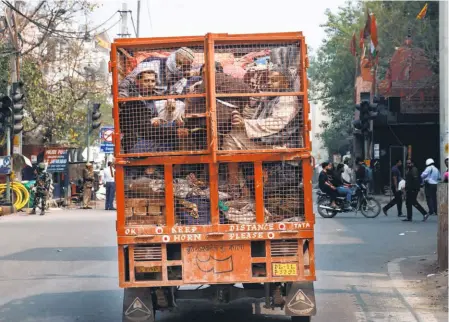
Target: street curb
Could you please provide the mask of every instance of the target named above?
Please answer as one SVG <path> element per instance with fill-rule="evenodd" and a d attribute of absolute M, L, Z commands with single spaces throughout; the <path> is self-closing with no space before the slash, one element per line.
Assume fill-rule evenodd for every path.
<path fill-rule="evenodd" d="M 389 262 L 387 266 L 388 272 L 389 277 L 393 284 L 395 289 L 402 298 L 407 307 L 414 317 L 418 322 L 439 322 L 432 312 L 418 312 L 414 310 L 410 303 L 413 297 L 400 291 L 406 289 L 406 280 L 403 275 L 400 268 L 400 263 L 406 260 L 416 258 L 428 258 L 433 255 L 424 255 L 422 256 L 412 256 L 397 258 Z"/>

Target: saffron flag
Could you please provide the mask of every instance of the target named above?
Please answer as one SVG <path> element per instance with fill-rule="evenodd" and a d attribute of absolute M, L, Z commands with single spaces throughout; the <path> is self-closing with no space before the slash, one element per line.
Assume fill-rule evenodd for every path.
<path fill-rule="evenodd" d="M 377 55 L 377 49 L 378 43 L 377 30 L 376 19 L 374 14 L 372 14 L 370 20 L 370 28 L 371 37 L 370 45 L 371 51 L 371 55 L 374 59 Z"/>
<path fill-rule="evenodd" d="M 359 45 L 360 49 L 363 49 L 364 43 L 364 29 L 362 29 L 360 30 L 360 34 Z"/>
<path fill-rule="evenodd" d="M 423 19 L 426 15 L 428 7 L 428 6 L 427 2 L 416 17 L 416 19 L 420 20 Z"/>
<path fill-rule="evenodd" d="M 350 46 L 350 51 L 353 56 L 356 56 L 357 51 L 356 50 L 356 35 L 354 31 L 351 41 Z"/>
<path fill-rule="evenodd" d="M 366 21 L 364 29 L 364 39 L 367 39 L 371 32 L 371 17 L 369 13 L 369 10 L 366 6 Z"/>

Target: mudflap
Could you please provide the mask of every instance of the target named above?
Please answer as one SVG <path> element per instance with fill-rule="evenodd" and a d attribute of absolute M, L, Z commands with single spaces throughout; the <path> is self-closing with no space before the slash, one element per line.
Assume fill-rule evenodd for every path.
<path fill-rule="evenodd" d="M 122 322 L 155 322 L 155 313 L 153 308 L 152 291 L 148 288 L 125 288 L 124 291 L 123 305 Z"/>
<path fill-rule="evenodd" d="M 290 316 L 316 316 L 316 303 L 314 290 L 314 286 L 313 282 L 300 282 L 298 283 L 292 283 L 287 295 L 286 299 L 285 310 L 285 315 Z"/>
<path fill-rule="evenodd" d="M 299 282 L 290 284 L 287 290 L 287 295 L 285 298 L 285 304 L 281 307 L 266 307 L 265 301 L 261 300 L 253 303 L 253 314 L 258 315 L 278 316 L 307 317 L 316 315 L 316 306 L 313 282 Z"/>

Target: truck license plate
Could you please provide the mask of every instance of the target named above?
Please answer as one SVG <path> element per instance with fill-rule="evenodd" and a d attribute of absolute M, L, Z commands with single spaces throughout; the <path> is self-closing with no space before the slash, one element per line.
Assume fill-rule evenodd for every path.
<path fill-rule="evenodd" d="M 161 267 L 159 266 L 152 267 L 148 267 L 136 266 L 136 272 L 139 273 L 158 273 L 162 271 Z"/>
<path fill-rule="evenodd" d="M 296 276 L 297 274 L 297 265 L 294 263 L 273 263 L 273 276 Z"/>

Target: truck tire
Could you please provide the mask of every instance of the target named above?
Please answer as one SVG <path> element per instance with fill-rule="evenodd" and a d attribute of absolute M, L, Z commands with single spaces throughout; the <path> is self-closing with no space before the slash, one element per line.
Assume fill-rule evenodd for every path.
<path fill-rule="evenodd" d="M 291 319 L 292 322 L 309 322 L 311 321 L 311 317 L 309 316 L 292 316 Z"/>

